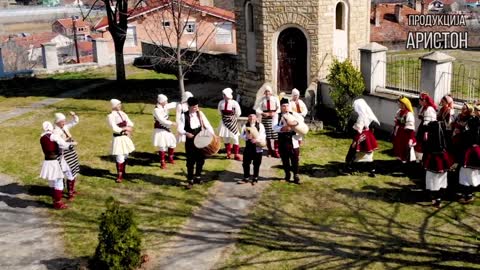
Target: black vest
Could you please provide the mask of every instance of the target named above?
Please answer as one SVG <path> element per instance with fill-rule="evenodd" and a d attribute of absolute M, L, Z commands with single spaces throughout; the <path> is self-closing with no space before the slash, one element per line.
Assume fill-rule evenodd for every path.
<path fill-rule="evenodd" d="M 201 124 L 202 124 L 200 112 L 197 112 L 197 115 L 200 121 L 200 125 L 198 128 L 192 129 L 190 125 L 190 118 L 189 111 L 187 111 L 185 112 L 184 113 L 185 124 L 184 129 L 185 131 L 194 135 L 196 135 L 200 132 L 202 128 Z"/>

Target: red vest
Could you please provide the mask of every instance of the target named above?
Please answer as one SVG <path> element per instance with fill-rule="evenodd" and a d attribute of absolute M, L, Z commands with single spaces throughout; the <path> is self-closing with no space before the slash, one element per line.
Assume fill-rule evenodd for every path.
<path fill-rule="evenodd" d="M 50 138 L 51 134 L 46 134 L 40 138 L 40 142 L 45 158 L 45 160 L 55 160 L 59 154 L 59 147 L 57 143 L 50 140 Z"/>

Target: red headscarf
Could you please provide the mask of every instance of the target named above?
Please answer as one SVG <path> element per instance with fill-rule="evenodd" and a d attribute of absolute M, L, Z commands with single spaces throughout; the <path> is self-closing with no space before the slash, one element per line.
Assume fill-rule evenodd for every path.
<path fill-rule="evenodd" d="M 435 112 L 437 110 L 437 106 L 431 97 L 426 93 L 422 92 L 420 95 L 420 100 L 421 100 L 425 102 L 425 106 L 423 106 L 425 109 L 430 106 L 434 108 Z"/>

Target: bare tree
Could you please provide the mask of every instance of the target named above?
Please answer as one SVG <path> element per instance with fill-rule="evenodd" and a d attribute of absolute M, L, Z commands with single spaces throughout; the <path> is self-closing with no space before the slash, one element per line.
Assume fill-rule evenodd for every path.
<path fill-rule="evenodd" d="M 159 65 L 173 67 L 176 71 L 176 76 L 178 80 L 180 93 L 182 96 L 185 91 L 184 79 L 187 73 L 192 69 L 203 53 L 206 45 L 207 45 L 216 31 L 218 26 L 213 23 L 208 21 L 207 16 L 202 16 L 202 12 L 199 8 L 200 4 L 198 0 L 166 0 L 156 11 L 151 13 L 152 19 L 148 21 L 145 27 L 146 32 L 152 42 L 156 45 L 154 50 L 149 52 L 150 63 L 153 67 Z"/>
<path fill-rule="evenodd" d="M 84 20 L 88 17 L 92 9 L 96 7 L 98 2 L 103 2 L 106 10 L 108 22 L 108 29 L 113 39 L 115 51 L 116 71 L 116 75 L 117 81 L 123 81 L 126 79 L 123 50 L 127 35 L 128 23 L 128 19 L 144 0 L 116 0 L 118 1 L 110 0 L 96 0 L 87 14 L 82 16 Z M 134 7 L 130 8 L 129 9 L 129 4 Z"/>

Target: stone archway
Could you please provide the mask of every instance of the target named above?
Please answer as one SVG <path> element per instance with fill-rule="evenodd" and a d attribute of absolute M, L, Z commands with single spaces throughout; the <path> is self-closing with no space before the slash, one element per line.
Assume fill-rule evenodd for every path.
<path fill-rule="evenodd" d="M 284 92 L 289 94 L 293 88 L 297 88 L 303 96 L 308 85 L 308 58 L 308 48 L 307 39 L 304 33 L 299 29 L 295 27 L 289 27 L 280 32 L 277 42 L 277 88 L 278 92 Z"/>

